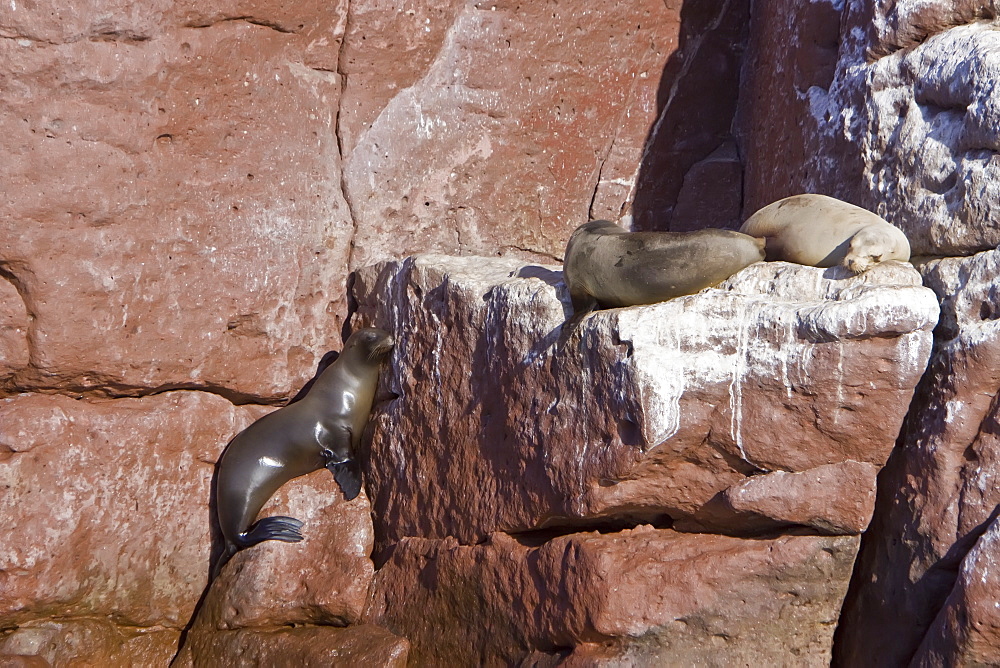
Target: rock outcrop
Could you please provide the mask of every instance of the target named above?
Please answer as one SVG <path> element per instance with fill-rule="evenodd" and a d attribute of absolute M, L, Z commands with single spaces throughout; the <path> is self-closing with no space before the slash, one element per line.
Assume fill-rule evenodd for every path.
<path fill-rule="evenodd" d="M 802 655 L 812 663 L 829 661 L 831 624 L 846 588 L 858 537 L 872 515 L 876 473 L 888 457 L 930 350 L 939 305 L 908 264 L 885 263 L 862 275 L 779 263 L 755 263 L 717 288 L 655 305 L 602 311 L 567 325 L 572 309 L 556 268 L 498 259 L 422 256 L 361 269 L 354 281 L 357 325 L 372 324 L 398 333 L 374 420 L 366 475 L 376 520 L 376 560 L 387 562 L 376 578 L 375 601 L 368 618 L 410 639 L 420 660 L 435 664 L 450 656 L 461 664 L 522 661 L 532 652 L 612 641 L 620 656 L 658 657 L 663 649 L 685 647 L 691 661 L 701 656 L 695 648 L 717 634 L 693 619 L 717 614 L 721 608 L 688 606 L 710 573 L 734 581 L 710 587 L 730 615 L 717 633 L 727 641 L 714 649 L 726 662 Z M 767 581 L 783 570 L 816 574 L 817 589 L 801 596 L 801 619 L 773 642 L 777 655 L 752 651 L 761 616 L 780 616 L 788 593 L 779 586 L 751 595 L 743 579 Z M 665 586 L 671 593 L 652 598 L 641 622 L 595 622 L 616 595 L 642 608 L 638 592 Z M 467 651 L 433 640 L 458 623 L 463 644 L 487 609 L 509 636 L 470 643 Z M 670 576 L 684 558 L 704 564 L 687 578 Z M 412 613 L 416 609 L 433 609 L 440 626 Z M 549 561 L 578 574 L 567 583 Z M 633 561 L 652 564 L 636 573 L 621 566 Z M 747 596 L 759 607 L 736 613 Z M 696 630 L 669 630 L 687 618 Z M 500 581 L 519 582 L 522 586 L 506 592 Z"/>
<path fill-rule="evenodd" d="M 858 577 L 844 613 L 840 644 L 844 665 L 851 665 L 862 657 L 877 654 L 891 664 L 908 661 L 926 636 L 927 650 L 955 657 L 957 665 L 983 658 L 975 637 L 992 618 L 975 619 L 974 611 L 992 607 L 996 599 L 990 586 L 992 569 L 983 567 L 984 548 L 972 549 L 981 539 L 988 546 L 993 539 L 987 530 L 995 519 L 1000 493 L 994 481 L 1000 473 L 997 394 L 1000 390 L 1000 312 L 998 308 L 996 277 L 1000 271 L 1000 251 L 989 251 L 972 257 L 933 260 L 922 267 L 925 283 L 937 293 L 942 305 L 941 321 L 936 331 L 934 352 L 901 436 L 901 445 L 883 474 L 878 509 L 859 560 Z M 960 608 L 967 608 L 971 617 L 959 624 L 948 620 Z M 973 571 L 978 579 L 974 588 L 968 582 Z M 954 645 L 943 644 L 951 632 Z M 986 600 L 968 599 L 983 594 Z M 1000 659 L 994 652 L 991 661 Z"/>
<path fill-rule="evenodd" d="M 347 314 L 347 276 L 357 266 L 428 250 L 556 259 L 571 229 L 590 215 L 620 218 L 638 198 L 663 191 L 671 194 L 647 210 L 668 214 L 687 170 L 728 139 L 747 7 L 745 0 L 692 10 L 677 3 L 593 1 L 584 16 L 573 7 L 526 3 L 415 3 L 405 9 L 370 0 L 292 3 L 232 0 L 120 5 L 86 0 L 61 7 L 19 1 L 0 6 L 0 143 L 6 157 L 0 165 L 0 410 L 0 660 L 155 664 L 150 647 L 169 655 L 205 587 L 211 553 L 210 468 L 232 434 L 303 385 L 324 353 L 338 348 Z M 322 646 L 336 646 L 330 624 L 355 624 L 373 568 L 367 504 L 338 504 L 336 490 L 321 476 L 296 482 L 285 501 L 310 520 L 304 545 L 266 546 L 236 558 L 205 603 L 205 615 L 189 636 L 197 656 L 217 656 L 276 624 L 319 624 Z M 316 549 L 335 555 L 343 574 L 317 571 Z M 300 570 L 277 586 L 269 579 L 289 568 Z M 269 647 L 288 648 L 291 640 L 282 635 Z M 658 149 L 646 146 L 655 125 Z"/>
<path fill-rule="evenodd" d="M 1000 35 L 995 28 L 995 4 L 949 1 L 876 3 L 864 1 L 799 3 L 767 0 L 755 8 L 761 30 L 752 32 L 744 72 L 749 94 L 738 113 L 741 144 L 747 165 L 744 216 L 781 197 L 800 192 L 817 192 L 840 197 L 878 213 L 907 233 L 914 255 L 968 255 L 1000 246 L 1000 223 L 994 212 L 1000 207 L 1000 165 L 995 158 L 1000 147 L 1000 92 L 994 83 L 1000 78 Z"/>
<path fill-rule="evenodd" d="M 412 658 L 417 665 L 552 665 L 560 660 L 587 665 L 598 657 L 618 665 L 829 665 L 830 640 L 858 544 L 858 536 L 785 536 L 749 541 L 733 537 L 678 533 L 671 530 L 640 527 L 604 535 L 594 532 L 562 536 L 535 546 L 531 541 L 498 532 L 476 547 L 459 545 L 453 540 L 403 539 L 379 572 L 372 609 L 373 620 L 406 634 L 413 644 Z"/>
<path fill-rule="evenodd" d="M 992 607 L 998 596 L 977 541 L 987 540 L 998 500 L 993 490 L 995 399 L 999 386 L 994 326 L 997 310 L 995 249 L 1000 243 L 1000 161 L 1000 87 L 1000 39 L 997 3 L 931 1 L 799 3 L 767 0 L 756 4 L 744 72 L 747 97 L 742 98 L 738 124 L 741 154 L 745 160 L 745 215 L 779 197 L 804 191 L 836 195 L 881 214 L 906 232 L 915 255 L 954 256 L 927 262 L 921 269 L 924 283 L 936 292 L 943 308 L 928 372 L 920 384 L 895 453 L 881 477 L 875 515 L 864 541 L 837 640 L 839 666 L 867 665 L 875 656 L 884 665 L 962 665 L 1000 663 L 1000 652 L 989 649 Z"/>

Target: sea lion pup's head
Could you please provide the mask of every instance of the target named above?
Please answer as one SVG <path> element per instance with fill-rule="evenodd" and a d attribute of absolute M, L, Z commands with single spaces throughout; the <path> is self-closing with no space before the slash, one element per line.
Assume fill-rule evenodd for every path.
<path fill-rule="evenodd" d="M 393 347 L 395 342 L 391 334 L 381 329 L 373 327 L 366 327 L 352 334 L 346 343 L 342 354 L 352 354 L 372 362 L 381 362 Z"/>
<path fill-rule="evenodd" d="M 860 274 L 881 262 L 884 256 L 890 256 L 896 243 L 885 231 L 877 226 L 870 226 L 861 229 L 850 239 L 850 249 L 844 258 L 843 264 L 854 274 Z"/>

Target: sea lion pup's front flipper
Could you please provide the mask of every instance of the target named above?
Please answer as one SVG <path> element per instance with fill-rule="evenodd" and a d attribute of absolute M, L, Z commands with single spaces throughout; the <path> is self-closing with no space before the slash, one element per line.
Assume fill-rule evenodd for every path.
<path fill-rule="evenodd" d="M 361 491 L 362 483 L 360 467 L 355 460 L 346 460 L 348 461 L 332 464 L 328 464 L 327 468 L 333 472 L 336 481 L 343 491 L 346 500 L 350 501 L 357 497 Z"/>
<path fill-rule="evenodd" d="M 359 495 L 361 487 L 361 477 L 360 468 L 351 456 L 353 435 L 353 430 L 345 425 L 328 432 L 322 440 L 323 449 L 321 451 L 325 466 L 333 475 L 348 501 L 352 500 Z"/>

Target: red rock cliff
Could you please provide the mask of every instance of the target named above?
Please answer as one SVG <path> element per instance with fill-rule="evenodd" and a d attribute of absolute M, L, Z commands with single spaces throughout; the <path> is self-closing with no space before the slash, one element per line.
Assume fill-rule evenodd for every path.
<path fill-rule="evenodd" d="M 52 3 L 11 0 L 0 7 L 0 412 L 0 661 L 17 665 L 294 665 L 771 663 L 929 665 L 1000 662 L 991 549 L 995 541 L 997 285 L 1000 77 L 995 8 L 970 2 L 727 0 L 612 2 L 271 2 L 250 0 Z M 860 277 L 782 264 L 753 266 L 716 289 L 666 304 L 597 314 L 571 336 L 560 331 L 567 307 L 558 262 L 570 231 L 589 217 L 631 221 L 638 230 L 733 227 L 760 205 L 802 190 L 836 195 L 876 211 L 906 231 L 918 255 L 950 256 L 909 267 L 889 263 Z M 350 325 L 389 326 L 400 341 L 386 370 L 364 454 L 368 492 L 348 504 L 325 470 L 294 481 L 263 512 L 294 514 L 307 522 L 304 543 L 267 543 L 236 556 L 209 592 L 212 466 L 232 435 L 297 392 Z"/>

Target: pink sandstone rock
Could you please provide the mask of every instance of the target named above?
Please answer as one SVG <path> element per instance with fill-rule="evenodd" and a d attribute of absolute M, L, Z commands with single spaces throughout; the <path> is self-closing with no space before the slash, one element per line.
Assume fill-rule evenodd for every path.
<path fill-rule="evenodd" d="M 51 664 L 43 658 L 35 656 L 11 655 L 4 655 L 0 654 L 0 668 L 49 668 Z"/>
<path fill-rule="evenodd" d="M 352 2 L 344 53 L 343 135 L 350 154 L 344 167 L 346 195 L 358 225 L 351 268 L 424 252 L 491 255 L 509 254 L 548 259 L 561 257 L 568 234 L 591 215 L 621 217 L 636 196 L 636 180 L 650 128 L 656 120 L 658 99 L 667 83 L 659 76 L 679 45 L 680 4 L 643 0 L 631 3 L 595 1 L 583 12 L 570 5 L 500 1 L 469 3 L 434 1 L 400 11 L 396 4 L 371 0 Z M 672 179 L 679 185 L 687 166 L 713 151 L 719 140 L 707 146 L 685 137 L 695 154 L 653 173 L 648 190 Z M 684 145 L 679 134 L 664 132 L 667 145 Z"/>
<path fill-rule="evenodd" d="M 262 409 L 235 406 L 212 394 L 178 392 L 112 402 L 92 400 L 190 387 L 245 401 L 276 403 L 309 377 L 321 353 L 338 346 L 348 269 L 421 251 L 554 258 L 579 218 L 633 216 L 641 226 L 698 225 L 731 208 L 733 192 L 710 190 L 738 166 L 710 156 L 729 136 L 743 30 L 751 26 L 741 93 L 739 129 L 746 213 L 782 196 L 808 190 L 836 195 L 880 212 L 908 232 L 917 253 L 969 253 L 1000 244 L 997 224 L 998 60 L 993 6 L 966 1 L 754 3 L 751 23 L 744 3 L 590 3 L 587 13 L 498 2 L 473 5 L 437 0 L 406 9 L 373 0 L 334 3 L 234 0 L 128 3 L 83 1 L 60 7 L 20 2 L 0 6 L 0 142 L 6 157 L 0 165 L 0 394 L 0 515 L 9 520 L 0 551 L 0 643 L 45 649 L 34 655 L 0 652 L 0 665 L 159 663 L 198 597 L 208 564 L 207 480 L 222 443 Z M 838 282 L 796 270 L 787 299 L 795 303 L 804 275 L 821 287 L 816 310 L 786 309 L 770 324 L 699 342 L 730 362 L 729 391 L 700 390 L 675 404 L 685 423 L 711 425 L 673 453 L 649 445 L 649 400 L 711 367 L 705 359 L 683 373 L 642 379 L 657 391 L 630 397 L 611 384 L 598 399 L 624 409 L 562 453 L 544 450 L 579 421 L 579 387 L 560 386 L 534 366 L 547 348 L 518 347 L 518 337 L 550 334 L 558 307 L 536 289 L 525 304 L 509 297 L 522 289 L 498 284 L 476 331 L 504 331 L 521 311 L 539 322 L 515 323 L 512 335 L 482 343 L 450 319 L 462 302 L 451 283 L 402 285 L 401 313 L 424 299 L 440 318 L 417 326 L 447 332 L 384 394 L 379 435 L 393 432 L 391 391 L 407 402 L 430 386 L 443 401 L 467 401 L 443 422 L 428 422 L 385 446 L 375 503 L 381 519 L 380 539 L 420 532 L 418 497 L 434 522 L 481 538 L 486 527 L 652 520 L 692 529 L 735 532 L 794 525 L 853 533 L 867 520 L 870 470 L 882 464 L 926 344 L 926 326 L 885 327 L 904 310 L 878 291 L 848 317 L 826 301 L 865 302 L 866 276 L 836 296 Z M 997 355 L 993 349 L 995 262 L 980 259 L 934 263 L 926 275 L 947 303 L 937 360 L 917 395 L 902 454 L 893 457 L 842 630 L 844 655 L 868 661 L 891 636 L 890 659 L 944 660 L 991 661 L 988 606 L 999 597 L 991 579 L 978 583 L 991 542 L 980 537 L 995 506 Z M 341 621 L 357 617 L 359 583 L 319 582 L 314 559 L 284 593 L 233 588 L 225 624 L 284 617 Z M 663 659 L 662 646 L 617 639 L 535 650 L 537 660 L 593 665 Z M 611 323 L 539 366 L 562 373 L 573 356 L 625 372 L 636 356 L 667 366 L 643 337 L 619 338 L 617 353 L 599 346 Z M 260 662 L 293 655 L 315 637 L 297 630 L 262 650 L 259 628 L 206 636 L 210 661 L 247 650 Z M 498 377 L 485 406 L 450 390 L 468 380 L 468 368 L 439 369 L 443 351 L 477 363 L 503 357 L 516 373 Z M 276 572 L 281 545 L 238 556 L 230 568 L 256 583 Z M 284 501 L 339 511 L 325 482 L 292 490 Z M 785 462 L 770 442 L 785 432 L 809 435 Z M 434 496 L 450 476 L 472 482 L 466 500 Z M 731 284 L 734 300 L 782 287 L 780 277 L 756 276 L 756 293 Z M 717 317 L 685 305 L 679 317 L 765 321 L 720 307 Z M 790 356 L 740 357 L 745 350 L 780 351 L 792 339 L 802 346 Z M 703 510 L 715 498 L 727 505 L 721 520 Z M 727 641 L 724 635 L 695 636 L 702 647 Z M 875 387 L 841 382 L 871 373 Z M 385 478 L 398 471 L 398 487 L 387 497 Z M 679 338 L 667 350 L 689 360 Z M 551 269 L 534 268 L 534 275 L 555 283 Z M 873 404 L 889 417 L 863 414 Z"/>
<path fill-rule="evenodd" d="M 856 579 L 845 605 L 838 644 L 838 665 L 854 665 L 876 655 L 889 666 L 910 660 L 950 594 L 957 598 L 955 610 L 995 604 L 997 596 L 990 569 L 981 569 L 983 556 L 965 556 L 993 520 L 1000 493 L 994 481 L 1000 474 L 1000 443 L 997 436 L 1000 413 L 995 398 L 1000 388 L 1000 314 L 996 299 L 996 277 L 1000 271 L 1000 252 L 988 251 L 971 257 L 934 260 L 922 267 L 925 283 L 939 295 L 943 309 L 935 349 L 900 439 L 900 446 L 882 474 L 876 511 L 859 556 Z M 954 652 L 960 658 L 965 650 L 959 637 L 950 651 L 942 641 L 930 641 L 938 652 Z M 982 575 L 987 581 L 974 587 L 965 580 Z M 992 538 L 983 543 L 982 554 L 988 554 Z M 1000 661 L 1000 653 L 994 653 L 991 662 Z"/>
<path fill-rule="evenodd" d="M 651 306 L 607 310 L 590 315 L 571 333 L 562 327 L 571 310 L 558 270 L 500 259 L 423 256 L 360 270 L 353 285 L 358 309 L 354 325 L 374 324 L 395 332 L 391 369 L 382 375 L 388 401 L 375 407 L 367 484 L 377 518 L 376 537 L 378 551 L 408 535 L 475 543 L 494 531 L 513 532 L 600 522 L 672 522 L 685 530 L 733 529 L 735 516 L 726 521 L 702 508 L 715 496 L 755 475 L 776 471 L 800 472 L 849 461 L 881 467 L 889 453 L 930 349 L 930 330 L 937 320 L 937 302 L 913 269 L 900 263 L 886 263 L 861 276 L 782 263 L 758 263 L 713 290 Z M 856 533 L 866 524 L 875 477 L 870 472 L 860 481 L 829 481 L 828 488 L 853 498 L 838 500 L 843 520 L 800 511 L 802 485 L 777 486 L 788 498 L 762 495 L 759 503 L 741 506 L 738 513 L 757 512 L 783 524 L 800 521 Z"/>
<path fill-rule="evenodd" d="M 252 413 L 212 394 L 178 391 L 146 398 L 109 401 L 84 401 L 62 396 L 24 395 L 0 401 L 0 516 L 5 517 L 0 533 L 0 625 L 8 627 L 40 617 L 111 616 L 120 624 L 142 627 L 164 626 L 179 630 L 185 625 L 207 580 L 210 539 L 209 496 L 212 465 L 229 438 L 252 420 Z"/>
<path fill-rule="evenodd" d="M 28 333 L 30 325 L 30 320 L 24 308 L 24 303 L 13 284 L 0 278 L 0 387 L 7 386 L 13 375 L 27 367 L 29 363 Z"/>
<path fill-rule="evenodd" d="M 0 168 L 7 195 L 0 204 L 0 268 L 18 289 L 31 320 L 27 338 L 32 363 L 7 384 L 19 390 L 45 389 L 114 396 L 181 387 L 217 389 L 231 396 L 275 400 L 306 380 L 321 355 L 336 344 L 345 304 L 343 287 L 353 226 L 342 192 L 335 122 L 341 84 L 336 71 L 338 41 L 346 6 L 310 3 L 300 10 L 232 3 L 231 11 L 156 4 L 117 13 L 102 3 L 79 5 L 58 14 L 22 3 L 0 9 L 2 72 L 6 94 L 0 126 L 6 159 Z"/>
<path fill-rule="evenodd" d="M 751 534 L 797 526 L 810 527 L 822 533 L 853 535 L 861 534 L 867 527 L 874 510 L 876 481 L 879 468 L 873 464 L 848 460 L 840 463 L 824 465 L 798 473 L 779 471 L 750 477 L 726 489 L 706 504 L 701 524 L 726 533 Z M 675 528 L 682 528 L 683 524 L 675 522 Z"/>
<path fill-rule="evenodd" d="M 690 229 L 690 189 L 710 186 L 702 181 L 707 161 L 711 162 L 714 153 L 732 142 L 734 116 L 738 98 L 732 92 L 741 90 L 741 63 L 749 29 L 750 3 L 743 0 L 710 3 L 668 2 L 681 11 L 681 26 L 677 48 L 663 67 L 657 99 L 658 112 L 655 122 L 649 129 L 635 188 L 632 212 L 637 229 L 681 230 Z M 717 228 L 731 225 L 733 193 L 726 192 L 722 184 L 715 184 L 721 197 L 713 207 L 706 205 L 701 222 Z"/>
<path fill-rule="evenodd" d="M 670 231 L 683 232 L 707 228 L 719 228 L 738 229 L 741 223 L 742 186 L 743 168 L 734 143 L 726 142 L 706 158 L 693 165 L 686 174 L 671 216 Z"/>
<path fill-rule="evenodd" d="M 793 661 L 798 665 L 828 665 L 832 631 L 850 573 L 858 537 L 789 536 L 751 541 L 731 537 L 687 534 L 643 527 L 610 534 L 586 533 L 561 536 L 536 545 L 531 534 L 518 539 L 493 533 L 482 546 L 460 546 L 452 540 L 405 539 L 395 546 L 387 563 L 378 571 L 369 619 L 409 638 L 412 658 L 419 665 L 516 665 L 534 653 L 562 652 L 582 645 L 581 653 L 592 653 L 594 644 L 606 645 L 605 654 L 634 661 L 631 665 L 655 665 L 665 661 L 679 665 L 779 665 Z"/>
<path fill-rule="evenodd" d="M 121 633 L 171 632 L 174 644 L 190 618 L 208 579 L 211 545 L 209 495 L 213 466 L 228 439 L 262 413 L 258 407 L 236 407 L 217 395 L 180 391 L 139 399 L 85 401 L 57 396 L 27 395 L 0 401 L 0 504 L 6 534 L 0 537 L 0 627 L 17 629 L 10 643 L 34 637 L 51 652 L 68 643 L 83 657 L 89 652 L 133 652 Z M 372 526 L 365 496 L 347 504 L 331 475 L 324 470 L 287 484 L 264 509 L 265 514 L 290 513 L 306 521 L 305 541 L 296 545 L 267 543 L 238 554 L 224 570 L 203 609 L 217 612 L 204 620 L 218 628 L 313 623 L 353 624 L 361 617 L 373 569 L 371 562 Z M 74 626 L 79 618 L 106 618 L 131 631 Z M 48 616 L 71 625 L 67 628 L 46 626 Z"/>
<path fill-rule="evenodd" d="M 377 626 L 363 625 L 345 628 L 325 627 L 309 627 L 266 629 L 248 629 L 210 633 L 192 633 L 188 644 L 173 665 L 182 668 L 193 666 L 240 667 L 249 665 L 260 666 L 334 666 L 346 668 L 405 668 L 410 645 L 407 641 Z"/>

